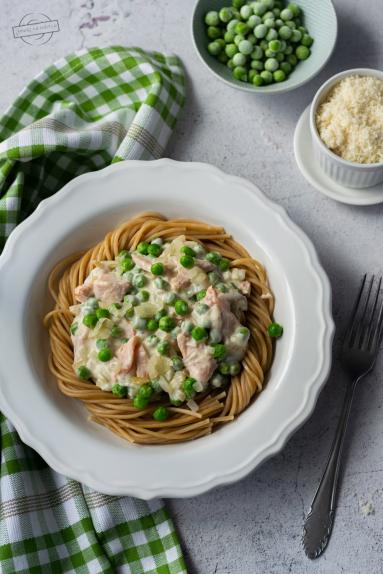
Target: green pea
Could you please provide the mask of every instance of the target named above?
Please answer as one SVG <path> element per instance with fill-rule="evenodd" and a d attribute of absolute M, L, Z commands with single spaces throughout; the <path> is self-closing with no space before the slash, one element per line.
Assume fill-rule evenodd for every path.
<path fill-rule="evenodd" d="M 229 58 L 233 58 L 233 56 L 237 54 L 238 50 L 238 48 L 235 43 L 228 43 L 225 48 L 225 52 L 226 54 Z"/>
<path fill-rule="evenodd" d="M 240 53 L 236 53 L 232 58 L 234 66 L 237 67 L 244 66 L 246 63 L 246 57 L 244 54 Z"/>
<path fill-rule="evenodd" d="M 153 419 L 159 422 L 165 421 L 169 416 L 169 411 L 166 407 L 162 406 L 161 406 L 154 410 L 152 415 Z"/>
<path fill-rule="evenodd" d="M 175 310 L 178 315 L 184 316 L 188 314 L 189 312 L 189 307 L 187 302 L 183 300 L 180 299 L 175 302 Z"/>
<path fill-rule="evenodd" d="M 283 332 L 283 328 L 280 324 L 276 323 L 271 323 L 268 327 L 267 331 L 268 331 L 269 336 L 273 338 L 278 338 L 282 336 Z"/>
<path fill-rule="evenodd" d="M 265 70 L 269 72 L 273 72 L 279 68 L 279 64 L 277 60 L 274 58 L 270 58 L 268 59 L 267 59 L 264 65 L 265 65 Z"/>
<path fill-rule="evenodd" d="M 135 396 L 133 400 L 133 406 L 137 409 L 143 409 L 147 407 L 149 402 L 149 399 L 141 396 L 139 394 Z"/>
<path fill-rule="evenodd" d="M 196 296 L 196 300 L 199 301 L 203 299 L 206 295 L 206 290 L 204 289 L 197 292 Z"/>
<path fill-rule="evenodd" d="M 253 29 L 258 25 L 262 23 L 262 21 L 260 17 L 254 14 L 250 16 L 250 17 L 247 21 L 248 26 L 252 29 Z"/>
<path fill-rule="evenodd" d="M 222 22 L 227 23 L 231 20 L 233 13 L 231 8 L 229 8 L 223 7 L 219 12 L 219 18 Z"/>
<path fill-rule="evenodd" d="M 187 398 L 191 398 L 194 394 L 195 393 L 194 386 L 195 382 L 196 384 L 196 379 L 195 379 L 191 377 L 187 377 L 183 382 L 183 389 Z"/>
<path fill-rule="evenodd" d="M 222 362 L 219 366 L 219 372 L 223 375 L 229 375 L 230 373 L 230 366 L 228 363 Z"/>
<path fill-rule="evenodd" d="M 169 283 L 166 281 L 161 277 L 157 277 L 154 281 L 155 286 L 159 289 L 163 290 L 167 290 L 169 287 Z"/>
<path fill-rule="evenodd" d="M 281 69 L 285 74 L 287 76 L 291 73 L 292 69 L 291 65 L 287 62 L 282 62 L 280 66 Z"/>
<path fill-rule="evenodd" d="M 250 332 L 248 328 L 243 326 L 241 326 L 238 330 L 238 332 L 242 338 L 248 338 L 250 336 Z"/>
<path fill-rule="evenodd" d="M 285 24 L 287 26 L 292 30 L 295 30 L 296 29 L 295 22 L 293 21 L 286 21 Z"/>
<path fill-rule="evenodd" d="M 178 407 L 182 405 L 183 401 L 170 398 L 170 402 L 173 406 Z"/>
<path fill-rule="evenodd" d="M 273 76 L 271 72 L 266 70 L 264 70 L 260 74 L 265 84 L 271 84 L 273 80 Z"/>
<path fill-rule="evenodd" d="M 157 257 L 161 254 L 163 250 L 161 246 L 155 243 L 153 243 L 148 246 L 148 254 L 153 257 Z"/>
<path fill-rule="evenodd" d="M 131 294 L 126 296 L 125 295 L 124 302 L 127 303 L 129 305 L 133 306 L 133 307 L 138 305 L 140 301 L 136 295 Z"/>
<path fill-rule="evenodd" d="M 96 345 L 97 349 L 101 349 L 108 348 L 108 340 L 106 339 L 97 339 L 96 341 Z"/>
<path fill-rule="evenodd" d="M 277 53 L 275 57 L 279 63 L 282 63 L 283 62 L 285 58 L 284 54 L 280 53 Z"/>
<path fill-rule="evenodd" d="M 181 370 L 184 368 L 184 364 L 182 358 L 177 355 L 176 355 L 172 357 L 173 368 L 177 371 Z"/>
<path fill-rule="evenodd" d="M 298 46 L 295 52 L 296 56 L 298 60 L 305 60 L 309 57 L 311 53 L 309 48 L 305 46 L 301 45 L 299 46 Z"/>
<path fill-rule="evenodd" d="M 149 331 L 154 332 L 158 329 L 159 325 L 158 321 L 154 319 L 149 319 L 146 326 Z"/>
<path fill-rule="evenodd" d="M 277 18 L 275 22 L 275 27 L 279 32 L 279 29 L 283 27 L 284 25 L 284 21 L 279 18 Z"/>
<path fill-rule="evenodd" d="M 182 331 L 186 332 L 187 333 L 191 333 L 193 329 L 194 325 L 193 324 L 190 320 L 186 320 L 182 322 L 181 327 Z"/>
<path fill-rule="evenodd" d="M 292 31 L 288 26 L 284 25 L 283 26 L 279 28 L 279 36 L 284 40 L 288 40 L 290 39 L 292 35 Z"/>
<path fill-rule="evenodd" d="M 112 385 L 112 394 L 120 398 L 125 398 L 127 395 L 127 389 L 126 387 L 116 383 Z"/>
<path fill-rule="evenodd" d="M 257 72 L 264 70 L 264 63 L 260 60 L 253 60 L 251 63 L 251 68 Z"/>
<path fill-rule="evenodd" d="M 181 265 L 186 268 L 192 268 L 194 265 L 194 258 L 189 255 L 182 255 L 179 260 Z"/>
<path fill-rule="evenodd" d="M 111 360 L 112 358 L 112 353 L 110 349 L 108 348 L 102 348 L 98 353 L 98 359 L 103 362 L 107 362 Z"/>
<path fill-rule="evenodd" d="M 219 264 L 221 260 L 221 256 L 219 253 L 212 251 L 208 253 L 207 253 L 205 257 L 206 260 L 214 264 L 215 265 L 219 265 Z"/>
<path fill-rule="evenodd" d="M 265 38 L 269 30 L 265 24 L 258 24 L 254 29 L 254 35 L 259 39 Z"/>
<path fill-rule="evenodd" d="M 146 383 L 142 385 L 141 385 L 138 391 L 138 396 L 139 396 L 145 399 L 149 399 L 152 395 L 153 393 L 153 389 L 150 383 Z"/>
<path fill-rule="evenodd" d="M 160 342 L 159 342 L 156 348 L 157 352 L 162 355 L 168 355 L 170 350 L 170 345 L 168 341 L 162 341 Z"/>
<path fill-rule="evenodd" d="M 221 282 L 216 285 L 217 290 L 218 290 L 223 293 L 227 293 L 228 292 L 228 288 L 225 284 Z"/>
<path fill-rule="evenodd" d="M 89 328 L 93 329 L 96 325 L 98 321 L 98 317 L 97 317 L 96 313 L 89 313 L 83 317 L 83 324 Z"/>
<path fill-rule="evenodd" d="M 151 267 L 151 271 L 153 275 L 158 276 L 163 275 L 164 273 L 164 266 L 162 263 L 158 262 L 156 263 L 154 263 Z"/>
<path fill-rule="evenodd" d="M 151 244 L 156 244 L 162 246 L 163 244 L 163 239 L 161 237 L 157 237 L 157 238 L 151 240 Z"/>
<path fill-rule="evenodd" d="M 258 46 L 255 46 L 253 51 L 251 54 L 251 58 L 254 60 L 261 60 L 263 56 L 263 51 L 261 47 L 257 45 Z"/>
<path fill-rule="evenodd" d="M 147 242 L 143 241 L 137 245 L 137 250 L 140 254 L 145 255 L 149 254 L 148 253 L 149 244 Z"/>
<path fill-rule="evenodd" d="M 254 2 L 252 5 L 254 14 L 262 17 L 267 10 L 267 8 L 264 3 L 260 2 Z"/>
<path fill-rule="evenodd" d="M 214 41 L 208 44 L 208 47 L 207 47 L 210 54 L 214 56 L 218 56 L 222 50 L 222 48 L 220 44 L 219 44 L 217 40 Z"/>
<path fill-rule="evenodd" d="M 141 290 L 138 294 L 137 296 L 140 301 L 142 302 L 146 302 L 148 301 L 150 297 L 150 293 L 149 292 L 145 290 Z"/>
<path fill-rule="evenodd" d="M 184 245 L 184 246 L 181 247 L 180 252 L 181 254 L 186 255 L 191 257 L 195 257 L 196 256 L 196 252 L 189 246 Z"/>
<path fill-rule="evenodd" d="M 239 374 L 241 371 L 241 364 L 239 363 L 232 363 L 230 366 L 230 374 L 231 376 L 235 376 Z"/>
<path fill-rule="evenodd" d="M 213 271 L 208 274 L 208 277 L 211 284 L 214 285 L 219 282 L 221 278 L 219 274 L 218 273 Z"/>
<path fill-rule="evenodd" d="M 166 332 L 170 332 L 175 326 L 175 322 L 174 321 L 171 317 L 165 316 L 163 317 L 161 317 L 159 321 L 159 328 L 164 331 Z"/>
<path fill-rule="evenodd" d="M 71 334 L 75 334 L 78 328 L 78 324 L 79 323 L 75 322 L 71 324 L 70 330 Z"/>
<path fill-rule="evenodd" d="M 135 264 L 132 259 L 129 258 L 122 260 L 119 267 L 122 274 L 126 273 L 133 269 L 135 266 Z"/>
<path fill-rule="evenodd" d="M 248 5 L 246 4 L 242 6 L 240 10 L 240 15 L 243 20 L 248 20 L 253 13 L 252 8 Z"/>
<path fill-rule="evenodd" d="M 221 360 L 225 358 L 227 354 L 227 350 L 224 344 L 218 343 L 219 344 L 215 344 L 213 348 L 214 349 L 213 354 L 214 359 L 219 360 Z"/>
<path fill-rule="evenodd" d="M 147 279 L 145 275 L 141 274 L 136 274 L 133 279 L 133 283 L 134 287 L 142 289 L 140 288 L 144 287 L 147 283 Z"/>
<path fill-rule="evenodd" d="M 274 29 L 269 29 L 269 30 L 266 36 L 266 41 L 271 42 L 269 41 L 276 40 L 278 37 L 278 32 Z"/>
<path fill-rule="evenodd" d="M 226 43 L 226 44 L 230 44 L 234 42 L 235 32 L 233 31 L 226 31 L 224 35 L 224 39 Z M 226 50 L 225 48 L 225 51 L 227 54 Z M 229 55 L 228 53 L 227 55 Z"/>
<path fill-rule="evenodd" d="M 248 40 L 242 40 L 239 44 L 238 46 L 239 52 L 246 56 L 246 55 L 250 55 L 253 50 L 253 44 Z"/>
<path fill-rule="evenodd" d="M 246 23 L 242 22 L 238 22 L 236 25 L 234 30 L 236 34 L 238 34 L 244 36 L 249 33 L 250 29 L 248 25 Z"/>
<path fill-rule="evenodd" d="M 275 71 L 273 74 L 274 81 L 278 83 L 282 82 L 286 80 L 286 76 L 282 69 Z"/>
<path fill-rule="evenodd" d="M 292 20 L 294 16 L 294 15 L 291 9 L 287 8 L 285 8 L 285 9 L 281 11 L 280 16 L 282 20 L 287 21 Z"/>
<path fill-rule="evenodd" d="M 266 18 L 268 19 L 264 19 L 263 22 L 269 29 L 273 29 L 275 26 L 275 22 L 274 18 Z"/>
<path fill-rule="evenodd" d="M 235 34 L 235 28 L 239 21 L 237 18 L 233 18 L 230 22 L 229 21 L 226 27 L 226 30 L 229 32 L 234 32 Z"/>
<path fill-rule="evenodd" d="M 123 330 L 117 325 L 114 325 L 111 330 L 111 336 L 114 338 L 119 338 L 123 334 Z"/>
<path fill-rule="evenodd" d="M 293 54 L 292 54 L 288 56 L 287 60 L 290 64 L 290 65 L 294 67 L 296 66 L 298 61 L 297 57 Z"/>
<path fill-rule="evenodd" d="M 167 313 L 166 309 L 162 309 L 156 313 L 155 318 L 158 321 L 160 321 L 161 318 L 166 316 L 167 314 Z"/>
<path fill-rule="evenodd" d="M 151 335 L 147 337 L 146 342 L 150 347 L 152 347 L 156 346 L 159 341 L 158 337 L 154 335 Z"/>
<path fill-rule="evenodd" d="M 258 87 L 262 86 L 264 83 L 263 79 L 261 75 L 255 75 L 253 79 L 253 85 L 257 86 Z"/>
<path fill-rule="evenodd" d="M 130 319 L 133 317 L 135 312 L 134 307 L 130 307 L 126 312 L 125 314 L 125 318 L 129 320 Z"/>
<path fill-rule="evenodd" d="M 277 54 L 273 51 L 269 49 L 268 48 L 265 52 L 265 57 L 268 58 L 266 59 L 275 58 Z"/>
<path fill-rule="evenodd" d="M 125 259 L 129 258 L 130 260 L 131 256 L 131 255 L 129 251 L 127 250 L 122 250 L 118 253 L 117 257 L 121 259 Z"/>
<path fill-rule="evenodd" d="M 214 40 L 221 37 L 222 35 L 222 30 L 219 28 L 215 26 L 209 26 L 207 29 L 207 34 L 210 39 Z"/>
<path fill-rule="evenodd" d="M 301 44 L 306 47 L 311 47 L 314 41 L 312 37 L 310 35 L 306 34 L 304 34 L 301 41 Z"/>
<path fill-rule="evenodd" d="M 207 26 L 218 26 L 220 23 L 218 12 L 214 11 L 209 11 L 205 16 L 205 22 Z"/>
<path fill-rule="evenodd" d="M 302 37 L 302 35 L 300 31 L 298 30 L 294 30 L 292 31 L 291 42 L 297 43 L 301 41 Z"/>
<path fill-rule="evenodd" d="M 232 60 L 233 59 L 229 59 L 227 63 L 227 67 L 231 70 L 233 70 L 235 66 Z"/>
<path fill-rule="evenodd" d="M 191 333 L 192 337 L 197 341 L 201 341 L 206 338 L 207 338 L 207 332 L 205 328 L 199 326 L 195 326 L 197 327 L 194 327 Z"/>
<path fill-rule="evenodd" d="M 83 380 L 89 380 L 91 377 L 91 371 L 85 366 L 79 366 L 76 371 L 77 377 Z"/>
<path fill-rule="evenodd" d="M 280 51 L 282 46 L 280 41 L 278 40 L 273 40 L 269 42 L 269 49 L 273 51 L 274 52 L 278 52 Z"/>
<path fill-rule="evenodd" d="M 234 39 L 234 43 L 237 47 L 238 48 L 240 42 L 244 40 L 245 38 L 246 37 L 241 34 L 237 34 Z"/>
<path fill-rule="evenodd" d="M 165 302 L 169 305 L 174 306 L 176 301 L 177 301 L 177 294 L 172 292 L 169 292 L 165 297 Z"/>
<path fill-rule="evenodd" d="M 287 8 L 290 10 L 294 17 L 298 17 L 300 14 L 300 10 L 299 6 L 295 3 L 289 3 Z"/>

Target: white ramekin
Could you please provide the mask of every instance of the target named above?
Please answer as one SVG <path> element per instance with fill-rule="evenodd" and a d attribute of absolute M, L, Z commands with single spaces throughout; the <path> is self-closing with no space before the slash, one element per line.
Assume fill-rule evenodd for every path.
<path fill-rule="evenodd" d="M 311 105 L 310 114 L 310 127 L 313 143 L 314 153 L 321 167 L 327 175 L 340 184 L 347 187 L 354 188 L 364 188 L 371 187 L 383 181 L 383 163 L 363 164 L 351 162 L 343 159 L 331 151 L 324 143 L 321 139 L 318 132 L 315 119 L 318 107 L 324 100 L 331 89 L 344 78 L 351 75 L 368 76 L 374 76 L 383 81 L 383 72 L 378 70 L 366 68 L 359 68 L 344 71 L 332 77 L 328 80 L 320 87 L 315 96 Z"/>

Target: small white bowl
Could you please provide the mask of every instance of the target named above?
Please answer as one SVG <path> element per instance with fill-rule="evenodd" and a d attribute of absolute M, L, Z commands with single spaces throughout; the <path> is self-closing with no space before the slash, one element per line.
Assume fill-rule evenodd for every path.
<path fill-rule="evenodd" d="M 331 89 L 344 78 L 352 75 L 365 76 L 373 76 L 383 81 L 383 71 L 363 67 L 344 71 L 332 77 L 323 84 L 317 92 L 311 105 L 310 114 L 310 128 L 313 142 L 314 154 L 324 172 L 335 181 L 342 185 L 352 188 L 358 188 L 358 189 L 371 187 L 383 181 L 383 163 L 363 164 L 344 160 L 329 149 L 320 138 L 316 124 L 316 114 L 319 106 L 325 99 Z"/>

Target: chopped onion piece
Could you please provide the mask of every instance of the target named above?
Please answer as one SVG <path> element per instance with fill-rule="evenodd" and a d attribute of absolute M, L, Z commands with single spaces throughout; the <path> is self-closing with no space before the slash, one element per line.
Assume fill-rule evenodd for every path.
<path fill-rule="evenodd" d="M 193 399 L 189 399 L 186 404 L 193 412 L 197 412 L 199 410 L 199 406 Z"/>

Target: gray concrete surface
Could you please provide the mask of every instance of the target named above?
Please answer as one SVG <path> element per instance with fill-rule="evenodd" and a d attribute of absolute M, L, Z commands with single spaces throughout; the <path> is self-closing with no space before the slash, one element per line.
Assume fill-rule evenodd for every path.
<path fill-rule="evenodd" d="M 336 51 L 327 68 L 310 84 L 289 95 L 262 98 L 234 91 L 211 76 L 196 57 L 189 32 L 193 0 L 26 0 L 1 0 L 0 49 L 2 68 L 0 108 L 4 109 L 33 75 L 59 57 L 78 47 L 118 43 L 179 53 L 188 71 L 188 103 L 168 150 L 169 157 L 187 161 L 206 161 L 253 181 L 270 197 L 283 205 L 314 242 L 333 286 L 335 320 L 341 333 L 361 274 L 367 271 L 378 271 L 382 269 L 383 206 L 359 208 L 338 204 L 318 193 L 304 181 L 294 162 L 292 140 L 297 119 L 322 81 L 337 71 L 358 66 L 383 67 L 383 14 L 381 0 L 335 0 L 341 30 Z M 383 572 L 382 530 L 383 524 L 383 407 L 382 356 L 373 375 L 364 382 L 358 392 L 347 443 L 347 455 L 333 536 L 328 550 L 321 559 L 313 563 L 306 559 L 300 545 L 303 518 L 319 480 L 333 435 L 344 391 L 345 378 L 337 361 L 340 336 L 335 340 L 333 373 L 311 419 L 299 430 L 280 454 L 237 484 L 216 490 L 194 499 L 168 501 L 179 531 L 192 574 L 338 574 L 379 574 Z M 59 21 L 60 29 L 45 45 L 32 46 L 12 37 L 12 29 L 25 14 L 33 11 L 42 12 Z M 359 506 L 371 501 L 375 513 L 365 516 Z"/>

